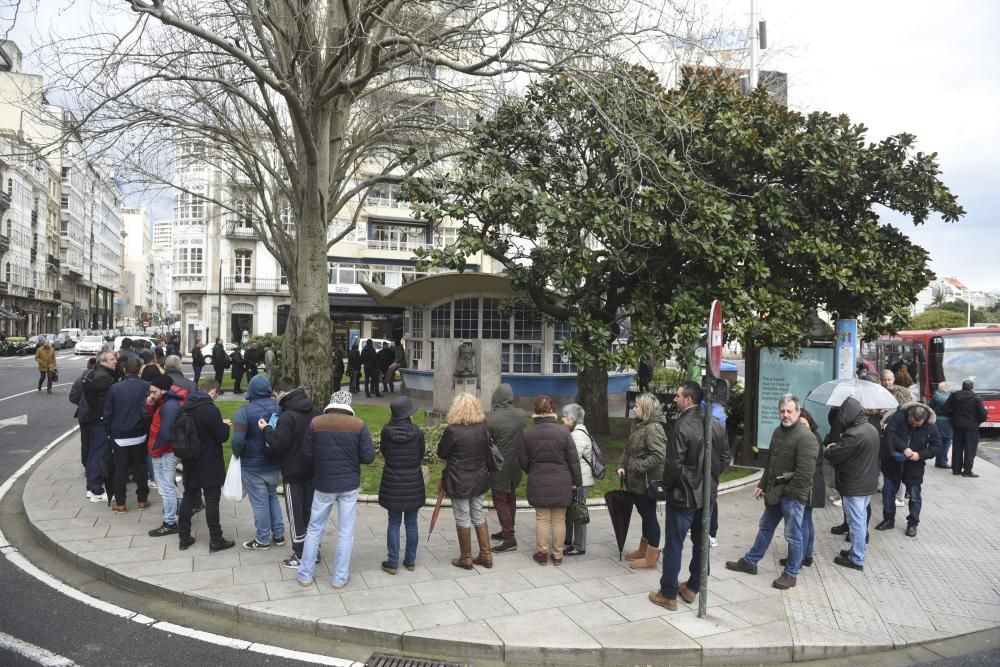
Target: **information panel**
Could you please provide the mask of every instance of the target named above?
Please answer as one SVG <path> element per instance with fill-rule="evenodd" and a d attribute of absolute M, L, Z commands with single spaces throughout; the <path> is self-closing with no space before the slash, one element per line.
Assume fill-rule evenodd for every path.
<path fill-rule="evenodd" d="M 757 416 L 758 414 L 757 445 L 758 449 L 768 449 L 772 433 L 780 424 L 778 417 L 778 402 L 783 395 L 790 393 L 804 399 L 806 394 L 820 384 L 833 379 L 835 371 L 833 348 L 802 348 L 799 357 L 792 359 L 781 358 L 782 348 L 764 348 L 760 352 Z M 826 411 L 818 412 L 814 403 L 807 406 L 824 435 L 829 431 Z"/>

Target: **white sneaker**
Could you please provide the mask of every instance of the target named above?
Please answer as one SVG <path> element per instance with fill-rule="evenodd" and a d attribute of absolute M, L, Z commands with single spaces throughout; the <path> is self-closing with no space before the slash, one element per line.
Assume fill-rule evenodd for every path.
<path fill-rule="evenodd" d="M 91 494 L 89 501 L 92 503 L 96 503 L 107 502 L 107 496 L 104 494 L 99 495 L 95 495 Z"/>
<path fill-rule="evenodd" d="M 832 505 L 836 507 L 841 507 L 843 506 L 843 502 L 842 498 L 838 498 L 834 500 L 833 499 Z"/>
<path fill-rule="evenodd" d="M 709 539 L 710 547 L 717 547 L 719 543 L 717 538 L 715 537 L 711 537 L 710 535 Z"/>
<path fill-rule="evenodd" d="M 900 499 L 896 498 L 894 501 L 896 507 L 903 507 L 904 505 L 904 501 Z"/>
<path fill-rule="evenodd" d="M 148 480 L 147 485 L 148 483 L 148 488 L 153 489 L 157 489 L 158 487 L 154 480 Z"/>

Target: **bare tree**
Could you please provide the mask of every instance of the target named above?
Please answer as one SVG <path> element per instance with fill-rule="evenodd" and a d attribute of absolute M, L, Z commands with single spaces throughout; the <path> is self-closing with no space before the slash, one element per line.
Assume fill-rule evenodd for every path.
<path fill-rule="evenodd" d="M 51 42 L 50 83 L 81 105 L 74 129 L 107 158 L 119 161 L 118 173 L 151 183 L 171 182 L 186 163 L 172 148 L 179 137 L 204 142 L 206 158 L 248 185 L 254 230 L 287 274 L 292 303 L 285 349 L 287 366 L 316 397 L 328 392 L 331 363 L 326 251 L 353 229 L 351 224 L 332 225 L 337 218 L 356 221 L 367 189 L 445 164 L 472 123 L 501 101 L 504 90 L 537 73 L 587 73 L 610 57 L 649 60 L 671 52 L 671 31 L 687 15 L 685 5 L 641 0 L 207 0 L 105 0 L 104 25 Z M 229 197 L 189 192 L 207 198 L 222 212 L 243 214 Z M 295 226 L 282 224 L 282 211 L 288 210 Z"/>

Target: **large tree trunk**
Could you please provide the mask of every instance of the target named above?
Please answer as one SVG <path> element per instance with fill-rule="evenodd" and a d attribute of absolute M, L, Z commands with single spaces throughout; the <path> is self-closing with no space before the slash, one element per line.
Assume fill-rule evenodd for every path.
<path fill-rule="evenodd" d="M 323 406 L 331 395 L 332 357 L 330 346 L 332 336 L 328 292 L 326 220 L 325 186 L 325 170 L 313 169 L 309 173 L 300 222 L 297 228 L 298 271 L 296 275 L 297 297 L 293 312 L 296 322 L 297 338 L 295 351 L 298 379 L 314 402 Z"/>
<path fill-rule="evenodd" d="M 278 365 L 279 373 L 291 377 L 297 384 L 301 384 L 298 370 L 300 342 L 300 333 L 297 316 L 297 290 L 292 290 L 290 308 L 285 331 L 283 335 L 282 352 Z"/>
<path fill-rule="evenodd" d="M 600 434 L 606 434 L 610 432 L 607 385 L 608 381 L 608 367 L 604 364 L 599 364 L 586 368 L 579 368 L 578 373 L 578 388 L 577 401 L 586 411 L 585 422 L 587 427 L 591 433 Z"/>

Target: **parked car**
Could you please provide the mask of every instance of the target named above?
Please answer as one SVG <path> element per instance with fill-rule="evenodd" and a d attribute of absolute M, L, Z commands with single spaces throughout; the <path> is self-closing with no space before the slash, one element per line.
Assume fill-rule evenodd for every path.
<path fill-rule="evenodd" d="M 26 342 L 21 345 L 17 352 L 18 355 L 34 355 L 38 348 L 45 339 L 44 335 L 36 335 L 28 338 Z"/>
<path fill-rule="evenodd" d="M 96 354 L 103 351 L 105 343 L 104 338 L 99 335 L 86 335 L 74 346 L 74 354 Z"/>
<path fill-rule="evenodd" d="M 215 343 L 203 346 L 202 353 L 204 356 L 206 365 L 212 365 L 212 360 L 211 353 Z M 227 342 L 223 344 L 227 355 L 231 354 L 235 347 L 234 343 Z"/>

